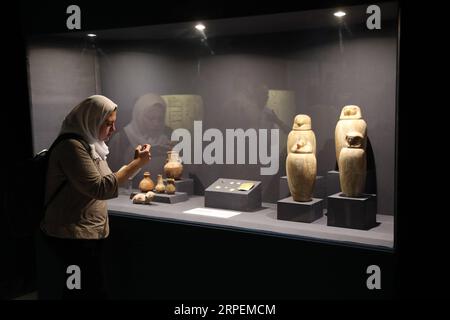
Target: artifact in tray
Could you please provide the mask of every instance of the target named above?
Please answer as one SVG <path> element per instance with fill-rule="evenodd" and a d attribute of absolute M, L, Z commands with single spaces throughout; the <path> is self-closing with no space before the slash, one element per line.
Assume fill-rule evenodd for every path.
<path fill-rule="evenodd" d="M 244 183 L 240 184 L 239 188 L 238 189 L 238 190 L 245 191 L 251 190 L 254 186 L 256 184 L 249 182 Z"/>

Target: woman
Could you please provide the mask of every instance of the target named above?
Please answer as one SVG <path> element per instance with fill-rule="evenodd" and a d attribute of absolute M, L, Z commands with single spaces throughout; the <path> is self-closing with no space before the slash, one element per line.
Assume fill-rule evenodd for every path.
<path fill-rule="evenodd" d="M 118 185 L 126 182 L 129 177 L 150 160 L 150 145 L 136 146 L 136 158 L 117 172 L 113 173 L 108 166 L 106 159 L 109 152 L 105 143 L 115 130 L 115 125 L 117 110 L 117 105 L 109 99 L 100 95 L 94 95 L 84 100 L 71 111 L 64 119 L 61 130 L 60 135 L 69 133 L 78 135 L 85 143 L 75 139 L 67 139 L 60 142 L 53 148 L 50 155 L 47 175 L 46 198 L 47 203 L 51 199 L 40 227 L 49 243 L 63 263 L 64 298 L 104 298 L 103 280 L 101 270 L 101 256 L 104 239 L 108 237 L 109 229 L 107 207 L 105 200 L 117 197 L 118 193 Z M 81 289 L 70 289 L 66 282 L 68 275 L 65 270 L 72 265 L 78 266 L 81 274 Z M 52 197 L 61 185 L 64 186 Z M 89 150 L 85 148 L 87 142 Z"/>
<path fill-rule="evenodd" d="M 166 103 L 159 95 L 152 93 L 146 93 L 138 98 L 133 108 L 131 121 L 123 129 L 116 132 L 109 142 L 110 154 L 109 163 L 112 169 L 118 169 L 132 157 L 132 153 L 136 145 L 147 143 L 152 146 L 152 162 L 143 167 L 143 171 L 149 171 L 154 179 L 158 174 L 162 174 L 167 156 L 167 151 L 171 150 L 171 143 L 170 141 L 171 129 L 165 125 L 166 111 Z M 136 177 L 135 181 L 135 188 L 142 177 Z"/>

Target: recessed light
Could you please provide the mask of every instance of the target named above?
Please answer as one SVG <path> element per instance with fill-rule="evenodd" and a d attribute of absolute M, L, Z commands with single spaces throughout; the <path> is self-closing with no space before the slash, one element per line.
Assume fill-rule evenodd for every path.
<path fill-rule="evenodd" d="M 97 34 L 90 33 L 88 33 L 87 36 L 92 38 L 97 36 L 95 35 Z"/>
<path fill-rule="evenodd" d="M 195 28 L 200 31 L 206 30 L 205 29 L 206 27 L 202 24 L 200 23 L 196 25 Z"/>
<path fill-rule="evenodd" d="M 334 16 L 339 17 L 339 18 L 345 16 L 346 14 L 346 13 L 342 11 L 338 11 L 334 13 Z"/>

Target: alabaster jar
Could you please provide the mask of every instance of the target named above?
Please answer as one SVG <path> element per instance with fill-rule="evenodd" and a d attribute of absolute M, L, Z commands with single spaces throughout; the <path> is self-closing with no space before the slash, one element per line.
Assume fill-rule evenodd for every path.
<path fill-rule="evenodd" d="M 175 181 L 173 178 L 168 178 L 167 181 L 166 190 L 166 194 L 175 194 L 176 190 Z"/>
<path fill-rule="evenodd" d="M 305 202 L 312 200 L 317 171 L 317 164 L 315 155 L 314 155 L 312 147 L 310 143 L 303 140 L 298 140 L 291 148 L 286 159 L 286 169 L 289 189 L 294 201 Z"/>
<path fill-rule="evenodd" d="M 316 154 L 316 138 L 311 125 L 311 119 L 308 115 L 302 114 L 298 114 L 294 119 L 293 127 L 288 136 L 287 141 L 287 149 L 289 153 L 292 148 L 299 140 L 303 140 L 311 145 L 313 154 Z"/>
<path fill-rule="evenodd" d="M 164 166 L 164 173 L 167 178 L 172 178 L 178 180 L 180 179 L 183 172 L 183 167 L 182 162 L 177 151 L 168 151 L 167 154 L 167 158 L 166 163 Z"/>
<path fill-rule="evenodd" d="M 366 168 L 367 164 L 366 157 L 366 153 L 363 147 L 363 143 L 364 137 L 358 132 L 349 132 L 346 137 L 347 146 L 343 147 L 341 150 L 339 158 L 339 174 L 342 193 L 346 196 L 351 197 L 356 197 L 361 196 L 364 191 L 366 179 Z"/>
<path fill-rule="evenodd" d="M 342 148 L 346 146 L 346 135 L 350 132 L 359 132 L 363 138 L 362 144 L 362 148 L 366 151 L 367 131 L 367 125 L 365 121 L 362 117 L 362 115 L 360 107 L 355 105 L 348 105 L 343 107 L 340 117 L 335 129 L 335 142 L 336 160 L 339 161 L 339 155 Z"/>
<path fill-rule="evenodd" d="M 151 191 L 154 189 L 154 183 L 150 177 L 150 172 L 144 172 L 144 178 L 140 181 L 139 186 L 140 191 L 144 193 Z"/>
<path fill-rule="evenodd" d="M 155 187 L 155 191 L 158 193 L 164 193 L 166 188 L 164 184 L 163 179 L 161 174 L 158 174 L 157 179 L 157 183 Z"/>

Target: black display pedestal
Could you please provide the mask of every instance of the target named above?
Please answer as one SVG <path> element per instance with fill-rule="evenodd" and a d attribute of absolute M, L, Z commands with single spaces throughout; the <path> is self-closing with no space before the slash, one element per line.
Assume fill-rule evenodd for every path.
<path fill-rule="evenodd" d="M 293 200 L 292 196 L 278 201 L 277 204 L 277 219 L 284 220 L 310 223 L 322 217 L 323 215 L 323 200 L 315 198 L 308 202 L 298 202 Z"/>
<path fill-rule="evenodd" d="M 314 198 L 325 199 L 327 198 L 326 187 L 325 178 L 322 176 L 316 176 L 316 178 L 313 195 Z M 287 176 L 282 176 L 284 177 L 280 177 L 279 194 L 279 199 L 283 199 L 290 196 L 291 195 L 289 189 L 287 178 Z"/>
<path fill-rule="evenodd" d="M 330 226 L 341 227 L 355 229 L 368 230 L 376 226 L 376 195 L 365 194 L 357 198 L 346 197 L 339 192 L 328 197 L 327 218 L 327 225 Z"/>
<path fill-rule="evenodd" d="M 194 191 L 194 180 L 190 178 L 182 178 L 179 180 L 175 180 L 175 185 L 177 193 L 178 192 L 184 192 L 188 194 L 189 195 L 193 195 Z M 167 179 L 164 179 L 164 183 L 167 184 Z"/>
<path fill-rule="evenodd" d="M 175 194 L 171 194 L 157 193 L 155 191 L 155 195 L 152 201 L 155 202 L 168 203 L 172 204 L 181 202 L 189 200 L 188 199 L 188 194 L 185 192 L 175 192 Z"/>
<path fill-rule="evenodd" d="M 219 178 L 205 190 L 205 207 L 209 207 L 242 211 L 252 211 L 261 208 L 262 196 L 262 187 L 261 182 L 236 179 L 231 179 Z M 252 183 L 255 185 L 248 191 L 238 190 L 238 187 L 243 183 Z"/>

